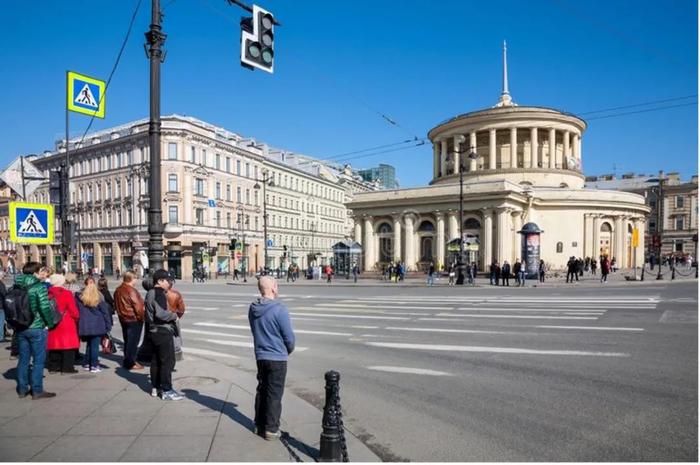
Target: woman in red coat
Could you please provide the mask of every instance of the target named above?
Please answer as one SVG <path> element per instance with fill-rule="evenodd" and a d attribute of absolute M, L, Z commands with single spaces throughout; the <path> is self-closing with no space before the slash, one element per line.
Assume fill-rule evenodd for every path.
<path fill-rule="evenodd" d="M 55 300 L 57 310 L 64 315 L 59 324 L 48 332 L 48 339 L 47 343 L 48 357 L 47 367 L 50 373 L 75 373 L 79 372 L 74 368 L 74 355 L 80 344 L 78 336 L 77 324 L 79 317 L 79 312 L 72 292 L 63 287 L 65 283 L 65 277 L 60 274 L 54 274 L 50 276 L 51 286 L 48 291 L 49 298 Z"/>

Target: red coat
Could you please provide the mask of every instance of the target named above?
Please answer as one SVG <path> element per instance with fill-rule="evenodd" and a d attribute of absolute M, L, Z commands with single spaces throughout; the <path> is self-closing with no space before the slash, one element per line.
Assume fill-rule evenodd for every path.
<path fill-rule="evenodd" d="M 75 349 L 79 348 L 80 344 L 78 336 L 77 324 L 79 317 L 79 312 L 73 294 L 68 290 L 62 287 L 56 286 L 51 286 L 48 291 L 49 297 L 55 300 L 57 305 L 57 310 L 64 314 L 58 326 L 48 332 L 47 350 L 58 350 Z"/>

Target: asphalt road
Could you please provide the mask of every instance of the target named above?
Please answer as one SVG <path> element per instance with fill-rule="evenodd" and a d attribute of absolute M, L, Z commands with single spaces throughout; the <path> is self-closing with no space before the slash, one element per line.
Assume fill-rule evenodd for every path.
<path fill-rule="evenodd" d="M 530 288 L 400 287 L 394 286 L 282 285 L 282 299 L 290 306 L 298 348 L 289 361 L 287 387 L 322 409 L 324 392 L 324 372 L 333 368 L 341 373 L 341 396 L 346 426 L 385 460 L 440 461 L 698 461 L 698 290 L 696 281 L 683 283 L 653 282 L 582 287 Z M 248 304 L 257 293 L 254 286 L 179 283 L 188 307 L 183 324 L 184 350 L 188 356 L 203 357 L 252 371 L 255 367 L 247 318 Z"/>

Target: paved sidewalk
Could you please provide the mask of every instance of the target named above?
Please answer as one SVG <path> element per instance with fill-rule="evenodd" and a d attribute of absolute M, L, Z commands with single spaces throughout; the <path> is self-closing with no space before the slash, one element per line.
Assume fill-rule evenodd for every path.
<path fill-rule="evenodd" d="M 46 374 L 44 384 L 46 391 L 57 392 L 57 397 L 45 400 L 19 399 L 15 391 L 15 361 L 9 359 L 8 343 L 0 343 L 0 440 L 0 461 L 237 461 L 256 462 L 313 461 L 318 458 L 322 412 L 287 390 L 284 395 L 281 431 L 289 433 L 288 447 L 281 441 L 267 441 L 253 434 L 255 378 L 252 374 L 211 361 L 187 355 L 185 360 L 177 363 L 177 372 L 173 373 L 174 387 L 185 394 L 187 399 L 176 402 L 167 402 L 150 396 L 148 370 L 129 372 L 118 367 L 121 360 L 120 352 L 101 361 L 107 368 L 100 374 L 82 373 L 72 375 Z M 351 461 L 376 462 L 380 459 L 347 430 L 345 432 Z M 319 383 L 324 383 L 323 374 L 319 374 Z"/>

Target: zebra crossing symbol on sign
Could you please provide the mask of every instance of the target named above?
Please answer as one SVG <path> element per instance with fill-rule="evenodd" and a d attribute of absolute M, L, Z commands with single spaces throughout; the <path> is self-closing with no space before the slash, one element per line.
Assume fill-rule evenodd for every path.
<path fill-rule="evenodd" d="M 86 82 L 83 87 L 80 91 L 75 99 L 75 103 L 85 105 L 97 109 L 98 105 L 89 86 Z"/>
<path fill-rule="evenodd" d="M 105 117 L 105 98 L 106 82 L 73 72 L 69 71 L 67 75 L 67 110 L 101 118 Z"/>
<path fill-rule="evenodd" d="M 20 202 L 10 202 L 9 208 L 10 224 L 10 238 L 12 242 L 23 244 L 49 244 L 53 243 L 54 237 L 54 225 L 55 221 L 53 205 L 47 204 L 28 203 Z"/>

